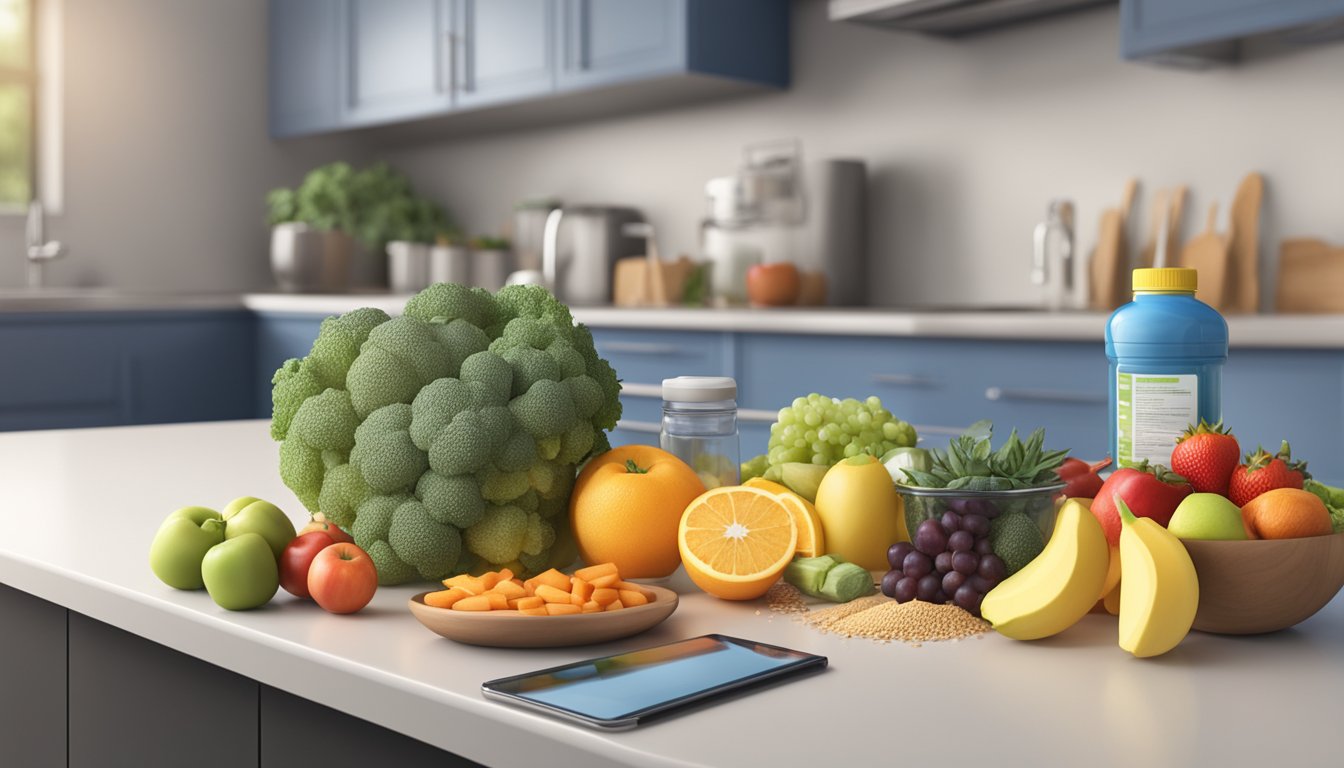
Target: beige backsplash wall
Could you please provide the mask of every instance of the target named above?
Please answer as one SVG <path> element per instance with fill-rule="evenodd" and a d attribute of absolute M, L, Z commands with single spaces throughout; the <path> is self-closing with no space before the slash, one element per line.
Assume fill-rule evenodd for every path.
<path fill-rule="evenodd" d="M 1313 234 L 1344 242 L 1344 89 L 1344 44 L 1282 52 L 1254 46 L 1244 64 L 1199 73 L 1121 62 L 1118 52 L 1118 12 L 1108 7 L 953 42 L 827 22 L 823 0 L 795 2 L 793 89 L 783 93 L 598 121 L 412 146 L 386 153 L 427 192 L 437 195 L 472 232 L 499 231 L 516 200 L 554 194 L 567 201 L 619 203 L 641 207 L 660 230 L 664 252 L 695 252 L 705 179 L 732 171 L 743 143 L 798 136 L 808 157 L 855 156 L 868 160 L 872 179 L 870 224 L 872 301 L 884 305 L 1033 304 L 1041 298 L 1028 279 L 1031 231 L 1053 196 L 1071 197 L 1078 205 L 1081 250 L 1091 251 L 1101 208 L 1118 203 L 1125 178 L 1135 174 L 1143 181 L 1134 238 L 1147 226 L 1146 204 L 1154 187 L 1184 182 L 1193 188 L 1184 224 L 1187 237 L 1197 231 L 1212 198 L 1227 207 L 1241 174 L 1255 168 L 1268 176 L 1264 242 L 1273 245 L 1281 235 Z"/>

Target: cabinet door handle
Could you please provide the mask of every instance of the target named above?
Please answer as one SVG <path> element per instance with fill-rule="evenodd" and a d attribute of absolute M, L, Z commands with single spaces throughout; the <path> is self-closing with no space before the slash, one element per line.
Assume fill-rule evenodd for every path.
<path fill-rule="evenodd" d="M 1019 389 L 995 387 L 990 387 L 985 390 L 985 398 L 990 401 L 1047 402 L 1075 404 L 1105 404 L 1108 400 L 1107 396 L 1094 394 L 1061 390 L 1037 389 Z"/>
<path fill-rule="evenodd" d="M 739 409 L 737 413 L 739 421 L 753 423 L 774 423 L 778 418 L 779 412 L 759 409 Z"/>
<path fill-rule="evenodd" d="M 916 374 L 902 373 L 878 373 L 871 376 L 872 383 L 897 386 L 916 387 L 934 387 L 938 382 L 933 378 Z"/>
<path fill-rule="evenodd" d="M 661 400 L 662 396 L 662 388 L 661 384 L 652 384 L 629 382 L 622 382 L 620 393 L 623 396 L 658 399 Z"/>
<path fill-rule="evenodd" d="M 460 89 L 467 94 L 475 90 L 475 67 L 474 63 L 475 33 L 475 1 L 464 3 L 463 16 L 463 26 L 460 37 L 460 53 L 462 60 L 460 65 L 461 73 L 461 80 Z"/>
<path fill-rule="evenodd" d="M 661 423 L 622 419 L 617 422 L 616 429 L 633 432 L 651 434 L 660 434 L 661 430 Z"/>
<path fill-rule="evenodd" d="M 678 356 L 682 354 L 682 348 L 675 345 L 646 342 L 626 342 L 614 341 L 597 344 L 605 352 L 652 356 Z"/>

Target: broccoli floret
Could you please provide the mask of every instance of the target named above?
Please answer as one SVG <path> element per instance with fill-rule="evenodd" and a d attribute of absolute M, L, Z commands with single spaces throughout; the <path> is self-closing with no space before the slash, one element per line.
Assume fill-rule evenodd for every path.
<path fill-rule="evenodd" d="M 428 456 L 412 442 L 409 430 L 412 420 L 411 405 L 397 403 L 382 407 L 370 414 L 355 432 L 355 445 L 350 454 L 350 464 L 358 468 L 369 488 L 381 494 L 408 490 L 429 467 Z"/>
<path fill-rule="evenodd" d="M 431 580 L 446 578 L 459 559 L 461 552 L 461 534 L 458 528 L 435 521 L 420 501 L 412 499 L 398 506 L 393 515 L 387 541 L 398 558 L 416 569 L 423 578 Z"/>
<path fill-rule="evenodd" d="M 421 499 L 430 517 L 441 523 L 465 529 L 479 522 L 485 511 L 485 504 L 477 480 L 471 475 L 445 476 L 432 471 L 422 474 L 416 488 L 416 495 Z"/>
<path fill-rule="evenodd" d="M 349 464 L 343 464 L 327 469 L 322 482 L 318 502 L 321 510 L 329 520 L 347 531 L 354 522 L 357 509 L 369 495 L 369 489 L 358 469 Z"/>
<path fill-rule="evenodd" d="M 393 319 L 376 309 L 359 310 L 325 321 L 308 357 L 287 362 L 274 376 L 272 434 L 280 442 L 281 477 L 311 511 L 322 510 L 351 533 L 376 564 L 383 585 L 509 566 L 521 575 L 568 563 L 576 556 L 565 514 L 579 463 L 610 446 L 605 433 L 620 415 L 619 381 L 594 349 L 591 332 L 574 322 L 569 310 L 540 286 L 510 286 L 493 295 L 482 290 L 440 283 L 409 300 L 404 316 Z"/>
<path fill-rule="evenodd" d="M 272 439 L 279 441 L 285 439 L 295 414 L 307 399 L 321 393 L 324 388 L 299 359 L 289 359 L 277 370 L 272 379 L 272 391 L 273 413 L 271 428 Z"/>
<path fill-rule="evenodd" d="M 516 560 L 523 550 L 523 545 L 527 534 L 529 517 L 527 513 L 513 506 L 492 505 L 487 510 L 483 519 L 465 532 L 465 543 L 472 552 L 493 563 L 500 563 Z"/>
<path fill-rule="evenodd" d="M 383 323 L 372 330 L 347 374 L 347 385 L 355 410 L 363 417 L 380 407 L 394 403 L 410 403 L 421 388 L 433 381 L 455 372 L 451 361 L 428 323 L 404 316 Z"/>
<path fill-rule="evenodd" d="M 510 401 L 509 408 L 523 429 L 538 439 L 561 435 L 571 428 L 577 418 L 573 401 L 568 388 L 563 383 L 551 380 L 543 380 L 535 383 L 524 393 Z"/>
<path fill-rule="evenodd" d="M 372 308 L 361 308 L 337 317 L 331 317 L 324 320 L 305 364 L 323 387 L 342 389 L 346 387 L 346 377 L 350 367 L 358 355 L 361 347 L 374 328 L 390 319 L 383 310 Z"/>

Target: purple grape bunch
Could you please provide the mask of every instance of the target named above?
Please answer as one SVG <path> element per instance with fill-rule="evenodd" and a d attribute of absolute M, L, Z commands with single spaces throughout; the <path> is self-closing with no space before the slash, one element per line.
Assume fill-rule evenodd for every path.
<path fill-rule="evenodd" d="M 900 603 L 918 600 L 940 604 L 952 602 L 976 616 L 980 616 L 980 606 L 984 596 L 1007 575 L 1005 563 L 993 552 L 989 537 L 991 520 L 1000 510 L 981 500 L 956 500 L 941 516 L 924 520 L 914 531 L 913 541 L 893 544 L 888 551 L 888 561 L 891 568 L 882 579 L 882 592 Z"/>

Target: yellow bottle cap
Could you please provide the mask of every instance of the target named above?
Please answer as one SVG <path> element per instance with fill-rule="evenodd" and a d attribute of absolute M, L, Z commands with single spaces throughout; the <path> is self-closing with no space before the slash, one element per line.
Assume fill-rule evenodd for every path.
<path fill-rule="evenodd" d="M 1132 291 L 1137 292 L 1183 292 L 1194 293 L 1197 289 L 1198 280 L 1197 270 L 1190 268 L 1141 268 L 1133 270 L 1132 278 Z"/>

